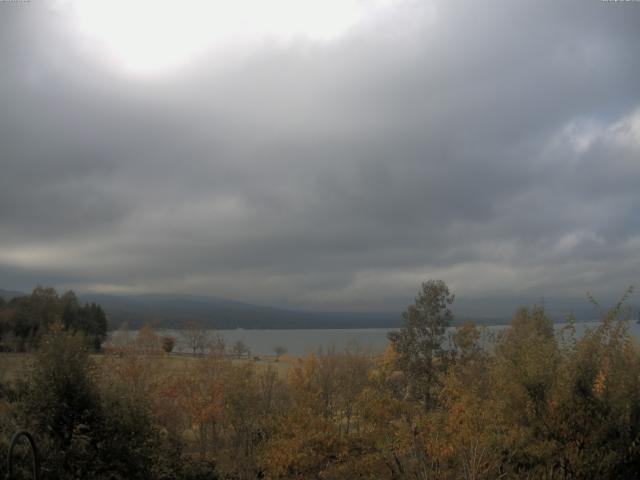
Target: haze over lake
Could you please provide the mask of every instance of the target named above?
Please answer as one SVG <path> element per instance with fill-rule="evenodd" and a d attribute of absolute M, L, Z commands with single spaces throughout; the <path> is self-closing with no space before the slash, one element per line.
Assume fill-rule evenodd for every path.
<path fill-rule="evenodd" d="M 302 356 L 321 350 L 326 351 L 333 348 L 338 352 L 348 348 L 367 351 L 374 353 L 382 353 L 388 344 L 387 332 L 398 329 L 380 328 L 370 329 L 320 329 L 256 330 L 250 329 L 212 330 L 208 331 L 212 338 L 218 333 L 225 342 L 228 350 L 236 341 L 242 341 L 249 349 L 252 355 L 274 355 L 273 349 L 277 346 L 285 346 L 289 355 Z M 189 353 L 189 349 L 185 343 L 183 331 L 179 330 L 159 330 L 157 334 L 172 336 L 177 339 L 175 352 Z M 600 323 L 597 321 L 576 323 L 576 334 L 579 338 L 587 328 L 595 328 Z M 505 329 L 505 325 L 483 327 L 486 337 Z M 630 331 L 634 337 L 640 339 L 640 325 L 633 321 L 629 323 Z M 555 327 L 558 332 L 567 323 L 555 323 Z M 130 333 L 131 338 L 135 337 L 137 331 L 133 329 Z M 111 332 L 111 338 L 115 332 Z"/>

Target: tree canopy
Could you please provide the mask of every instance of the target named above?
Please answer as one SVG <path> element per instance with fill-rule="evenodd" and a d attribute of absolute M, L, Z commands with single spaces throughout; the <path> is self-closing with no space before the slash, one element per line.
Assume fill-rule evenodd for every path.
<path fill-rule="evenodd" d="M 99 350 L 107 334 L 107 318 L 102 308 L 95 303 L 81 304 L 73 291 L 68 291 L 60 296 L 54 288 L 37 286 L 30 295 L 15 297 L 8 302 L 0 303 L 0 348 L 8 350 L 23 351 L 33 349 L 54 323 L 60 322 L 65 331 L 74 332 L 84 335 L 88 342 L 95 350 Z"/>
<path fill-rule="evenodd" d="M 437 381 L 437 371 L 444 369 L 446 359 L 443 347 L 446 330 L 450 325 L 453 319 L 453 315 L 449 307 L 453 302 L 454 298 L 445 282 L 441 280 L 430 280 L 422 284 L 421 289 L 413 304 L 407 307 L 402 316 L 404 323 L 400 331 L 393 331 L 387 335 L 398 355 L 398 365 L 407 377 L 410 396 L 421 402 L 428 408 L 434 401 L 433 391 L 434 385 Z"/>

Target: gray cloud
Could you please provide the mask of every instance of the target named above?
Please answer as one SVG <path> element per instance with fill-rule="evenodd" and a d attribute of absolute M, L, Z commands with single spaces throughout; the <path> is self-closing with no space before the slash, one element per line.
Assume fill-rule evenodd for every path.
<path fill-rule="evenodd" d="M 599 2 L 403 2 L 394 4 L 332 42 L 297 41 L 279 45 L 266 43 L 237 58 L 205 56 L 189 69 L 160 78 L 132 78 L 111 69 L 66 30 L 64 16 L 38 4 L 0 5 L 0 277 L 5 288 L 27 288 L 38 282 L 96 290 L 207 293 L 252 301 L 320 308 L 393 308 L 426 278 L 443 277 L 462 295 L 581 295 L 588 289 L 609 296 L 638 281 L 640 242 L 640 62 L 633 46 L 640 42 L 640 6 Z"/>

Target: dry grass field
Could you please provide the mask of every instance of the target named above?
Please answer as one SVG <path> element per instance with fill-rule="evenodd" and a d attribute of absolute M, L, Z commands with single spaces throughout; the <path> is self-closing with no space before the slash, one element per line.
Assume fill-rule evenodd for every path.
<path fill-rule="evenodd" d="M 33 356 L 31 353 L 10 353 L 4 352 L 0 354 L 0 383 L 11 383 L 22 376 L 26 371 Z M 186 354 L 161 354 L 154 357 L 154 361 L 157 362 L 161 370 L 174 373 L 181 372 L 186 373 L 203 358 Z M 281 378 L 284 378 L 299 359 L 296 357 L 284 355 L 277 362 L 275 356 L 261 356 L 260 360 L 240 359 L 233 359 L 231 360 L 234 365 L 240 365 L 250 363 L 254 363 L 257 368 L 273 368 Z M 118 361 L 117 355 L 107 354 L 95 354 L 91 356 L 99 366 L 107 360 Z"/>
<path fill-rule="evenodd" d="M 30 354 L 6 353 L 0 353 L 0 383 L 9 383 L 19 378 L 23 375 L 32 357 Z"/>

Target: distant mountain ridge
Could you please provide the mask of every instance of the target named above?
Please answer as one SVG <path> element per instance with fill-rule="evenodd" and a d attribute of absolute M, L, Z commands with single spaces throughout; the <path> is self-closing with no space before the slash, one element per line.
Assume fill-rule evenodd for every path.
<path fill-rule="evenodd" d="M 173 328 L 182 326 L 183 322 L 188 320 L 197 321 L 213 328 L 224 329 L 311 329 L 334 328 L 392 328 L 400 325 L 400 314 L 395 312 L 316 312 L 288 310 L 207 296 L 159 294 L 131 295 L 82 294 L 78 296 L 82 302 L 94 302 L 99 304 L 107 311 L 113 329 L 125 322 L 134 327 L 149 323 L 160 327 Z"/>
<path fill-rule="evenodd" d="M 352 312 L 346 311 L 325 312 L 294 310 L 258 305 L 210 296 L 165 294 L 123 295 L 91 294 L 80 294 L 80 300 L 84 302 L 95 302 L 101 305 L 110 317 L 112 328 L 117 328 L 123 321 L 134 327 L 149 323 L 161 327 L 170 328 L 181 327 L 186 320 L 193 320 L 217 329 L 316 329 L 339 328 L 396 328 L 402 325 L 402 307 L 395 311 Z M 455 316 L 454 325 L 472 319 L 476 324 L 492 325 L 507 324 L 520 306 L 544 305 L 552 319 L 557 322 L 564 321 L 569 314 L 573 314 L 577 322 L 598 319 L 598 311 L 584 299 L 557 299 L 549 300 L 518 298 L 508 299 L 468 299 L 460 298 L 451 306 Z"/>
<path fill-rule="evenodd" d="M 94 302 L 102 306 L 109 319 L 110 328 L 114 329 L 126 322 L 133 329 L 148 323 L 159 328 L 179 328 L 187 321 L 196 321 L 211 328 L 226 329 L 303 329 L 368 328 L 396 328 L 402 325 L 401 308 L 394 311 L 353 312 L 343 311 L 327 312 L 307 311 L 256 305 L 239 301 L 203 295 L 165 294 L 120 295 L 91 293 L 82 293 L 77 296 L 82 303 Z M 457 298 L 452 307 L 455 317 L 454 324 L 460 324 L 467 320 L 474 320 L 477 324 L 496 325 L 508 323 L 519 306 L 544 305 L 552 319 L 557 322 L 564 320 L 567 314 L 572 313 L 578 322 L 597 319 L 599 315 L 595 308 L 584 299 L 572 299 L 492 298 Z M 21 292 L 0 289 L 0 296 L 6 300 L 27 294 Z M 407 305 L 412 301 L 406 300 Z"/>
<path fill-rule="evenodd" d="M 2 298 L 7 301 L 11 300 L 13 298 L 21 296 L 23 296 L 28 295 L 22 292 L 8 290 L 0 289 L 0 298 Z"/>

